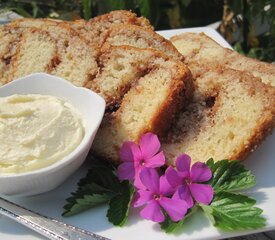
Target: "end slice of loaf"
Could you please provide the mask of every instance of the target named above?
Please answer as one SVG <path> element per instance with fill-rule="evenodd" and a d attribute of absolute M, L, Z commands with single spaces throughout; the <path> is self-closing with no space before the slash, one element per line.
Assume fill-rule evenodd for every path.
<path fill-rule="evenodd" d="M 119 99 L 115 102 L 121 102 L 117 107 L 111 108 L 105 117 L 93 144 L 92 152 L 101 158 L 119 162 L 119 149 L 124 141 L 131 140 L 137 142 L 142 134 L 150 131 L 161 135 L 169 128 L 176 112 L 181 106 L 186 104 L 188 99 L 192 95 L 193 85 L 189 69 L 179 61 L 172 60 L 158 51 L 141 49 L 127 46 L 119 47 L 112 47 L 103 55 L 102 64 L 104 67 L 101 69 L 102 73 L 95 79 L 93 87 L 104 96 L 108 104 L 112 101 L 112 96 Z M 108 102 L 108 95 L 111 97 Z"/>
<path fill-rule="evenodd" d="M 235 160 L 241 160 L 245 158 L 249 152 L 253 151 L 264 138 L 267 134 L 271 132 L 274 126 L 275 114 L 275 90 L 273 87 L 263 84 L 260 80 L 247 73 L 229 69 L 218 68 L 214 69 L 213 68 L 204 66 L 205 72 L 201 73 L 196 79 L 196 88 L 193 100 L 179 116 L 169 133 L 168 137 L 162 140 L 162 146 L 167 158 L 168 164 L 174 164 L 176 158 L 179 154 L 186 153 L 191 156 L 193 162 L 200 161 L 205 161 L 212 157 L 216 160 L 226 159 Z"/>
<path fill-rule="evenodd" d="M 171 40 L 178 50 L 185 58 L 185 63 L 189 64 L 193 62 L 199 63 L 205 65 L 223 65 L 223 66 L 242 71 L 246 71 L 252 74 L 257 77 L 260 77 L 264 83 L 269 84 L 275 87 L 275 65 L 267 63 L 254 59 L 246 57 L 230 49 L 224 48 L 217 43 L 209 37 L 203 33 L 198 34 L 196 33 L 184 33 L 177 36 L 172 37 Z"/>

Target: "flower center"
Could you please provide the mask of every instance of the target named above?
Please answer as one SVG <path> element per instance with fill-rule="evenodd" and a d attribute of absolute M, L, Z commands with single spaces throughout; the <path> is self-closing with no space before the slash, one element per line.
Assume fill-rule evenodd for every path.
<path fill-rule="evenodd" d="M 192 179 L 189 177 L 188 176 L 185 180 L 185 183 L 188 185 L 192 184 Z"/>
<path fill-rule="evenodd" d="M 154 194 L 153 197 L 155 200 L 160 200 L 161 196 L 160 194 Z"/>
<path fill-rule="evenodd" d="M 140 162 L 140 166 L 144 166 L 145 164 L 145 160 L 142 159 Z"/>

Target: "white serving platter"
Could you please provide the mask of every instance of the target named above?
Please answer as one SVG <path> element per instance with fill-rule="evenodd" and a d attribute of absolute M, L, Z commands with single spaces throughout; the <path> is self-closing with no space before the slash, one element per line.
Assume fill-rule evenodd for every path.
<path fill-rule="evenodd" d="M 101 206 L 72 217 L 66 218 L 61 217 L 65 201 L 76 188 L 76 185 L 80 178 L 85 175 L 89 167 L 89 163 L 85 163 L 77 173 L 76 173 L 60 187 L 50 192 L 36 196 L 24 198 L 9 197 L 8 199 L 34 211 L 62 221 L 96 233 L 113 240 L 138 240 L 143 239 L 158 240 L 201 239 L 219 239 L 236 236 L 271 230 L 275 230 L 275 150 L 274 146 L 275 140 L 275 134 L 271 134 L 261 145 L 256 151 L 252 153 L 244 163 L 256 176 L 257 184 L 254 188 L 250 189 L 248 194 L 257 200 L 257 206 L 263 209 L 267 222 L 266 228 L 247 231 L 231 232 L 222 232 L 216 229 L 202 213 L 198 212 L 187 221 L 181 232 L 175 235 L 171 234 L 166 234 L 159 229 L 159 225 L 146 220 L 142 220 L 134 210 L 130 214 L 128 222 L 125 227 L 115 227 L 107 221 L 106 214 L 107 210 L 107 206 Z M 44 238 L 21 225 L 0 215 L 0 240 L 27 240 L 44 239 Z M 213 29 L 204 27 L 206 28 L 196 28 L 172 30 L 160 31 L 159 33 L 167 38 L 185 32 L 204 32 L 209 36 L 225 47 L 231 48 L 229 44 Z"/>

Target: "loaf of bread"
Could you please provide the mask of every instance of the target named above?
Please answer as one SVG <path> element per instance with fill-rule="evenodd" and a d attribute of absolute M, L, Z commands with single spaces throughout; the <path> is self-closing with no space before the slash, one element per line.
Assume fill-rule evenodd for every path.
<path fill-rule="evenodd" d="M 275 87 L 275 65 L 267 63 L 254 59 L 246 57 L 230 49 L 224 48 L 217 43 L 212 39 L 203 33 L 184 33 L 177 36 L 172 37 L 171 40 L 178 50 L 185 58 L 185 63 L 189 64 L 194 63 L 199 63 L 205 65 L 223 65 L 223 66 L 242 71 L 246 71 L 257 77 L 260 77 L 264 83 L 269 84 Z M 196 74 L 194 71 L 191 73 Z"/>
<path fill-rule="evenodd" d="M 166 132 L 170 125 L 176 113 L 181 107 L 185 105 L 192 94 L 193 86 L 189 69 L 181 62 L 170 59 L 165 55 L 157 51 L 150 49 L 140 49 L 128 46 L 117 46 L 109 48 L 101 57 L 100 64 L 102 67 L 100 73 L 94 81 L 91 81 L 92 87 L 107 99 L 108 112 L 104 119 L 93 144 L 92 152 L 102 158 L 118 162 L 119 160 L 119 150 L 124 141 L 132 140 L 137 142 L 142 134 L 149 132 L 154 132 L 160 136 Z M 113 105 L 110 109 L 110 103 L 112 103 L 112 97 L 118 105 Z"/>
<path fill-rule="evenodd" d="M 86 25 L 93 24 L 101 31 L 96 32 L 98 39 L 102 39 L 103 47 L 99 44 L 91 44 L 77 29 L 72 27 L 72 23 L 55 21 L 44 19 L 25 19 L 13 22 L 5 26 L 1 33 L 8 32 L 10 41 L 3 52 L 9 51 L 8 45 L 12 46 L 15 50 L 6 66 L 9 70 L 8 78 L 3 81 L 5 83 L 15 78 L 21 77 L 34 72 L 45 72 L 65 78 L 77 86 L 83 86 L 93 90 L 99 94 L 106 100 L 107 108 L 103 123 L 95 140 L 92 152 L 102 158 L 114 161 L 119 161 L 118 150 L 123 142 L 127 140 L 138 141 L 141 135 L 149 131 L 162 135 L 169 127 L 177 111 L 188 102 L 193 92 L 193 83 L 189 69 L 180 61 L 181 57 L 173 45 L 152 31 L 146 21 L 130 13 L 120 20 L 118 16 L 123 13 L 115 12 L 85 23 Z M 136 40 L 143 35 L 145 39 L 142 46 L 133 41 L 132 46 L 125 46 L 124 43 L 118 44 L 103 43 L 105 39 L 111 40 L 112 36 L 103 38 L 110 28 L 123 21 L 139 25 L 146 24 L 145 30 L 128 27 L 131 31 L 132 37 L 137 32 Z M 168 51 L 170 57 L 159 50 Z M 134 44 L 140 48 L 133 47 Z"/>
<path fill-rule="evenodd" d="M 275 121 L 275 88 L 262 83 L 260 79 L 255 77 L 248 73 L 220 67 L 213 68 L 210 64 L 202 66 L 203 65 L 193 63 L 192 69 L 200 70 L 200 73 L 195 80 L 195 93 L 192 102 L 179 115 L 173 127 L 169 131 L 168 137 L 162 139 L 162 146 L 165 153 L 168 164 L 174 164 L 177 156 L 183 153 L 188 153 L 191 157 L 193 162 L 200 161 L 205 161 L 212 157 L 215 160 L 227 159 L 234 160 L 241 160 L 245 158 L 249 152 L 253 151 L 264 138 L 273 129 Z"/>

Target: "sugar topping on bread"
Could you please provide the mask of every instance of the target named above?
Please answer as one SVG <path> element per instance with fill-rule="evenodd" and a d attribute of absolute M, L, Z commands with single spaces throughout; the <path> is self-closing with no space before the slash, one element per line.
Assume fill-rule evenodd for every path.
<path fill-rule="evenodd" d="M 184 33 L 177 36 L 171 37 L 171 42 L 175 45 L 178 50 L 185 58 L 185 63 L 189 64 L 193 62 L 202 64 L 207 65 L 220 65 L 237 70 L 243 71 L 247 71 L 256 77 L 260 77 L 263 82 L 270 85 L 275 86 L 275 65 L 267 63 L 254 59 L 246 57 L 230 49 L 224 48 L 212 39 L 203 33 Z"/>

